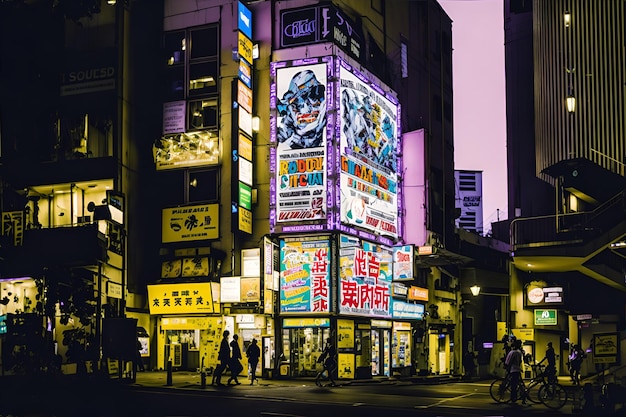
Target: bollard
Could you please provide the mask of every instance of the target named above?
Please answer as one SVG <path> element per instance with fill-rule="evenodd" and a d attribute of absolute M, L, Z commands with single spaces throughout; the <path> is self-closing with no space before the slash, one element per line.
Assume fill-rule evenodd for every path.
<path fill-rule="evenodd" d="M 203 355 L 201 362 L 200 372 L 201 382 L 201 388 L 204 389 L 206 388 L 206 371 L 204 367 L 204 357 Z"/>
<path fill-rule="evenodd" d="M 167 379 L 166 386 L 172 386 L 172 363 L 171 359 L 169 359 L 167 365 Z"/>

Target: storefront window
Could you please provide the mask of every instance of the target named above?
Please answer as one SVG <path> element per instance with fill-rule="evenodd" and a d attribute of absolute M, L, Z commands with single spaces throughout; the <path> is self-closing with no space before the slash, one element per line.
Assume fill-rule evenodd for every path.
<path fill-rule="evenodd" d="M 328 328 L 322 328 L 309 327 L 305 328 L 283 329 L 283 354 L 284 358 L 281 358 L 281 363 L 289 363 L 290 370 L 289 375 L 294 376 L 315 376 L 319 370 L 317 361 L 324 348 L 325 340 L 330 337 L 330 332 Z"/>

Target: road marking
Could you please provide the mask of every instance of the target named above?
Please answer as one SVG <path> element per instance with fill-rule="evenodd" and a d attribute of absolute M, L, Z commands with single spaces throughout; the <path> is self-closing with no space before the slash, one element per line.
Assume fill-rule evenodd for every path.
<path fill-rule="evenodd" d="M 433 403 L 429 405 L 422 405 L 414 406 L 414 408 L 423 409 L 435 407 L 445 403 L 449 401 L 451 401 L 464 398 L 475 395 L 475 393 L 470 393 L 459 396 L 443 399 L 437 402 Z"/>

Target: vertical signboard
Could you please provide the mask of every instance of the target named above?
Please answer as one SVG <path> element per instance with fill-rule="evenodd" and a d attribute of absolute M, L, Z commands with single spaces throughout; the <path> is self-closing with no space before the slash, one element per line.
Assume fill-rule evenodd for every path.
<path fill-rule="evenodd" d="M 232 185 L 231 190 L 233 198 L 231 204 L 232 231 L 252 235 L 253 225 L 252 215 L 253 163 L 253 142 L 252 119 L 253 106 L 252 73 L 252 12 L 243 4 L 238 1 L 238 54 L 240 59 L 238 77 L 232 81 L 232 130 L 231 134 L 232 142 Z"/>
<path fill-rule="evenodd" d="M 275 178 L 276 200 L 276 221 L 281 222 L 302 222 L 326 219 L 326 214 L 327 112 L 327 63 L 279 68 L 276 72 L 276 148 Z"/>

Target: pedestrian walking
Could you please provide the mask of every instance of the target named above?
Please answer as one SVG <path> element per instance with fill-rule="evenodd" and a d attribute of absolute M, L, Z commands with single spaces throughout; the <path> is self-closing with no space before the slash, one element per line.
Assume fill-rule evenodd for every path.
<path fill-rule="evenodd" d="M 216 368 L 213 376 L 212 385 L 215 384 L 219 386 L 225 386 L 221 382 L 221 378 L 224 371 L 229 364 L 231 355 L 230 352 L 230 348 L 228 340 L 230 332 L 228 330 L 224 330 L 222 340 L 218 352 L 218 359 L 219 363 Z"/>
<path fill-rule="evenodd" d="M 238 336 L 239 335 L 235 334 L 230 344 L 231 353 L 230 364 L 231 377 L 228 380 L 228 385 L 230 385 L 231 381 L 234 381 L 236 385 L 240 385 L 240 382 L 238 380 L 238 376 L 243 369 L 240 361 L 242 357 L 240 347 L 238 343 Z"/>
<path fill-rule="evenodd" d="M 326 371 L 330 386 L 336 386 L 333 376 L 334 371 L 337 365 L 336 356 L 336 350 L 329 337 L 326 342 L 326 345 L 322 353 L 318 359 L 317 363 L 323 363 L 323 367 L 321 371 L 317 374 L 315 381 L 317 386 L 321 386 L 321 379 Z"/>
<path fill-rule="evenodd" d="M 469 350 L 468 350 L 464 356 L 463 361 L 463 365 L 465 369 L 465 377 L 469 379 L 470 379 L 475 376 L 476 376 L 476 364 L 475 359 L 476 361 L 476 356 L 473 351 Z"/>
<path fill-rule="evenodd" d="M 511 392 L 511 403 L 515 405 L 518 398 L 518 387 L 520 382 L 522 369 L 523 355 L 521 348 L 522 344 L 520 340 L 516 340 L 512 342 L 511 349 L 507 355 L 505 361 L 505 365 L 508 370 L 510 380 Z M 526 404 L 525 398 L 522 398 L 522 404 Z"/>
<path fill-rule="evenodd" d="M 568 364 L 570 373 L 571 381 L 576 385 L 580 385 L 580 371 L 584 357 L 586 356 L 583 350 L 576 344 L 572 344 Z"/>
<path fill-rule="evenodd" d="M 260 355 L 260 349 L 258 345 L 257 341 L 254 337 L 251 342 L 246 351 L 246 357 L 247 355 L 250 371 L 250 378 L 251 380 L 250 385 L 253 385 L 256 379 L 256 369 L 259 361 Z"/>

